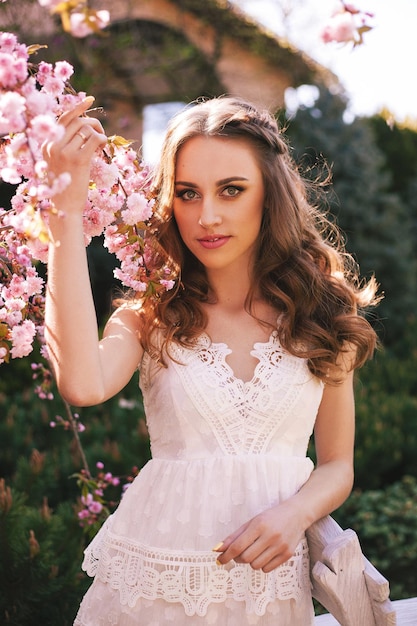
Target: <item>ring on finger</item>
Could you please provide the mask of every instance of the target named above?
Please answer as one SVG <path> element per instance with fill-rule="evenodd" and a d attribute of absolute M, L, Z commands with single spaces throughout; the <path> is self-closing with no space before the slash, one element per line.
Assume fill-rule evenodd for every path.
<path fill-rule="evenodd" d="M 81 139 L 85 142 L 87 140 L 87 136 L 80 130 L 76 132 L 76 135 L 80 136 Z"/>

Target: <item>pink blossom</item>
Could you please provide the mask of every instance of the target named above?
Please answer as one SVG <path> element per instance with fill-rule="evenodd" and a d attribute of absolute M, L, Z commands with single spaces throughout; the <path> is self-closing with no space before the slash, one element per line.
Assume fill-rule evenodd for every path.
<path fill-rule="evenodd" d="M 36 238 L 28 240 L 28 248 L 30 249 L 33 259 L 38 260 L 44 263 L 47 263 L 48 253 L 48 242 L 43 242 Z"/>
<path fill-rule="evenodd" d="M 38 0 L 39 5 L 45 7 L 52 9 L 60 4 L 62 0 Z"/>
<path fill-rule="evenodd" d="M 334 42 L 341 43 L 345 43 L 352 42 L 355 46 L 359 44 L 363 43 L 363 34 L 372 29 L 372 26 L 367 23 L 367 18 L 372 18 L 373 14 L 359 9 L 353 4 L 341 2 L 334 12 L 328 22 L 323 29 L 321 34 L 321 38 L 324 43 Z"/>
<path fill-rule="evenodd" d="M 51 77 L 53 76 L 53 65 L 42 61 L 42 62 L 39 63 L 37 72 L 36 77 L 36 79 L 40 85 L 44 85 L 45 81 Z"/>
<path fill-rule="evenodd" d="M 27 62 L 25 58 L 20 58 L 15 61 L 14 66 L 14 71 L 16 80 L 19 84 L 25 80 L 27 73 Z"/>
<path fill-rule="evenodd" d="M 111 187 L 117 182 L 119 175 L 119 170 L 116 164 L 113 163 L 109 164 L 104 161 L 101 157 L 97 156 L 93 160 L 91 166 L 91 177 L 95 182 L 98 188 L 107 189 Z"/>
<path fill-rule="evenodd" d="M 60 139 L 64 131 L 61 125 L 56 122 L 54 118 L 47 114 L 40 114 L 33 118 L 31 122 L 30 127 L 27 132 L 29 137 L 35 140 L 40 144 L 44 141 L 55 141 Z"/>
<path fill-rule="evenodd" d="M 81 501 L 85 506 L 89 507 L 90 505 L 93 501 L 93 497 L 91 493 L 87 493 L 87 495 L 85 496 L 81 496 Z"/>
<path fill-rule="evenodd" d="M 50 111 L 53 111 L 56 106 L 56 102 L 52 95 L 44 91 L 39 91 L 35 89 L 26 94 L 26 106 L 28 110 L 30 110 L 32 117 L 41 114 L 46 114 Z"/>
<path fill-rule="evenodd" d="M 74 70 L 72 65 L 66 61 L 58 61 L 55 65 L 54 73 L 55 77 L 59 78 L 60 80 L 64 82 L 68 81 L 73 74 Z"/>
<path fill-rule="evenodd" d="M 115 268 L 114 272 L 114 276 L 119 279 L 122 283 L 131 288 L 138 293 L 145 293 L 148 285 L 146 282 L 134 279 L 130 273 L 130 272 L 123 270 L 120 268 Z"/>
<path fill-rule="evenodd" d="M 78 94 L 63 94 L 59 96 L 59 102 L 62 112 L 64 112 L 68 110 L 72 110 L 76 104 L 83 100 L 87 96 L 86 92 L 78 92 Z"/>
<path fill-rule="evenodd" d="M 88 507 L 90 512 L 96 514 L 98 514 L 102 512 L 103 506 L 101 503 L 97 501 L 93 501 Z"/>
<path fill-rule="evenodd" d="M 32 350 L 32 344 L 36 331 L 34 323 L 30 320 L 24 320 L 21 325 L 14 326 L 11 331 L 11 338 L 13 346 L 11 350 L 12 358 L 21 358 L 27 356 Z"/>
<path fill-rule="evenodd" d="M 3 347 L 0 347 L 0 364 L 4 363 L 8 353 L 7 349 Z"/>
<path fill-rule="evenodd" d="M 18 77 L 15 72 L 14 69 L 15 62 L 13 56 L 10 54 L 6 54 L 0 51 L 0 87 L 5 88 L 11 88 L 15 86 L 18 81 Z"/>
<path fill-rule="evenodd" d="M 14 133 L 21 132 L 25 127 L 25 120 L 23 116 L 25 108 L 25 99 L 19 94 L 15 92 L 9 91 L 2 94 L 0 101 L 0 134 Z"/>
<path fill-rule="evenodd" d="M 27 269 L 26 286 L 26 291 L 29 297 L 30 296 L 41 293 L 44 283 L 44 279 L 37 275 L 35 268 L 31 267 Z"/>
<path fill-rule="evenodd" d="M 162 286 L 164 286 L 167 291 L 171 290 L 174 286 L 175 285 L 175 281 L 174 280 L 170 280 L 162 279 L 159 281 Z"/>
<path fill-rule="evenodd" d="M 324 43 L 328 43 L 334 41 L 339 43 L 352 41 L 355 38 L 356 28 L 353 16 L 350 12 L 345 11 L 336 14 L 331 18 L 321 33 L 321 37 Z"/>
<path fill-rule="evenodd" d="M 96 207 L 93 206 L 88 208 L 85 212 L 84 217 L 84 233 L 91 237 L 98 236 L 102 233 L 104 228 L 108 223 L 112 221 L 113 216 L 108 214 Z"/>
<path fill-rule="evenodd" d="M 92 22 L 96 28 L 102 30 L 109 24 L 110 18 L 110 13 L 106 10 L 101 10 L 99 11 L 89 11 L 88 13 L 76 12 L 71 13 L 70 18 L 70 31 L 73 36 L 79 38 L 83 38 L 95 32 L 91 25 Z"/>
<path fill-rule="evenodd" d="M 57 77 L 53 75 L 49 75 L 45 80 L 43 86 L 43 90 L 48 93 L 56 97 L 57 97 L 61 94 L 63 90 L 65 85 L 61 78 Z"/>
<path fill-rule="evenodd" d="M 16 47 L 18 43 L 17 37 L 13 33 L 7 32 L 0 32 L 0 47 L 4 52 L 9 53 L 13 52 Z"/>
<path fill-rule="evenodd" d="M 27 295 L 30 297 L 36 294 L 41 294 L 44 285 L 44 281 L 42 277 L 37 276 L 35 277 L 29 278 L 27 281 Z"/>
<path fill-rule="evenodd" d="M 122 212 L 123 221 L 129 225 L 134 225 L 138 223 L 147 221 L 152 215 L 152 208 L 151 204 L 142 193 L 132 193 L 127 199 L 126 203 L 128 208 Z"/>
<path fill-rule="evenodd" d="M 7 297 L 17 298 L 24 294 L 26 290 L 26 285 L 23 277 L 14 275 L 10 281 L 8 289 L 4 290 L 7 294 Z"/>

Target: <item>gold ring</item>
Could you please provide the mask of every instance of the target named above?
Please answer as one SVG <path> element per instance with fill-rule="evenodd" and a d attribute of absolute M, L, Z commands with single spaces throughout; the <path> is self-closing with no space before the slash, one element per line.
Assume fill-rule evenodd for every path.
<path fill-rule="evenodd" d="M 81 131 L 77 131 L 76 134 L 77 135 L 79 135 L 84 142 L 87 140 L 87 136 L 83 133 Z"/>

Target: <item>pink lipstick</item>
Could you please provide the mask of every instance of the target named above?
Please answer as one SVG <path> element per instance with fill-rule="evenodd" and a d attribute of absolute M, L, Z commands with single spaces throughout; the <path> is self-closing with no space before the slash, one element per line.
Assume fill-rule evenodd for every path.
<path fill-rule="evenodd" d="M 231 236 L 217 235 L 209 235 L 198 239 L 199 243 L 206 249 L 215 249 L 220 247 L 226 244 L 229 240 Z"/>

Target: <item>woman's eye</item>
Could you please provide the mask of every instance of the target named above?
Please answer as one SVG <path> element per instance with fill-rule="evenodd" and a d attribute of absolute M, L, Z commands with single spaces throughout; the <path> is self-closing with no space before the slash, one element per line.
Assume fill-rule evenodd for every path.
<path fill-rule="evenodd" d="M 185 190 L 181 190 L 176 193 L 176 196 L 186 201 L 194 200 L 197 196 L 197 192 L 191 189 L 183 189 Z"/>
<path fill-rule="evenodd" d="M 240 193 L 243 189 L 240 187 L 232 186 L 228 186 L 223 190 L 223 194 L 229 197 L 234 197 L 240 194 Z"/>

